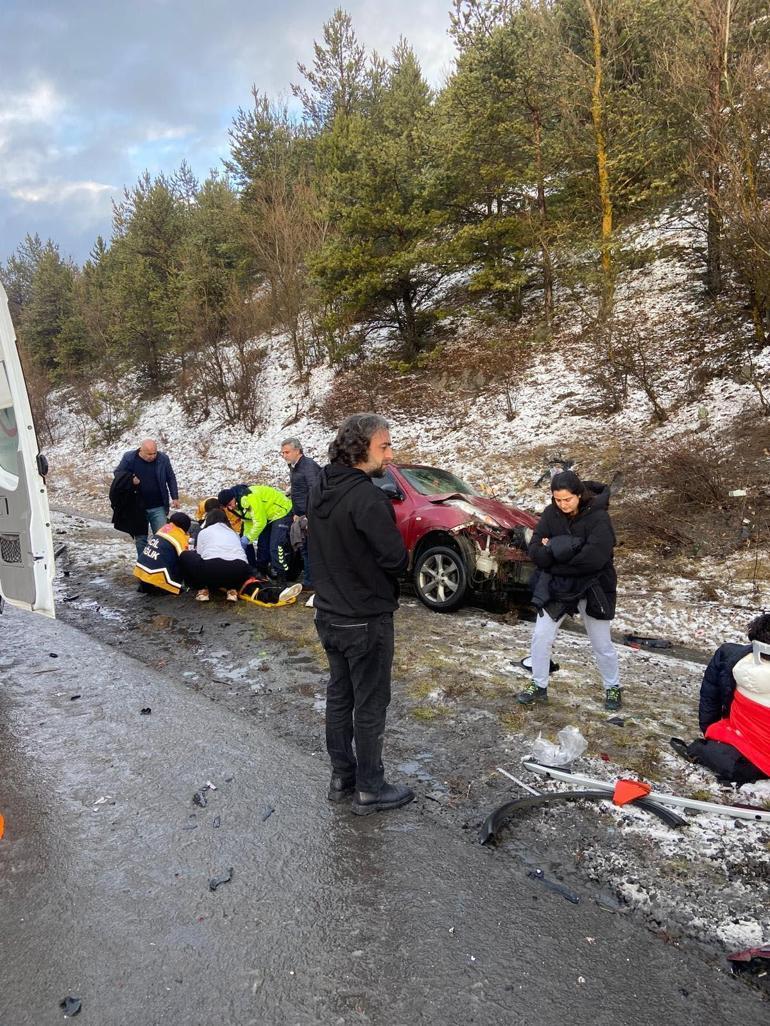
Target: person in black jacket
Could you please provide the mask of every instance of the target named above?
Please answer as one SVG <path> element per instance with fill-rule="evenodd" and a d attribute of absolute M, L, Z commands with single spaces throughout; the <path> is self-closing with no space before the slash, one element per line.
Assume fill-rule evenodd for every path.
<path fill-rule="evenodd" d="M 391 693 L 391 670 L 394 651 L 393 613 L 398 606 L 398 575 L 407 568 L 408 554 L 396 524 L 391 502 L 370 478 L 382 476 L 393 455 L 388 422 L 374 413 L 355 414 L 344 421 L 329 449 L 330 464 L 324 468 L 310 495 L 308 539 L 315 586 L 315 624 L 330 665 L 326 710 L 326 743 L 333 770 L 327 798 L 338 803 L 353 795 L 352 812 L 361 815 L 397 808 L 414 799 L 411 789 L 385 782 L 382 752 L 387 709 Z"/>
<path fill-rule="evenodd" d="M 607 486 L 593 482 L 582 482 L 572 470 L 555 474 L 551 482 L 552 502 L 544 509 L 527 552 L 539 570 L 538 579 L 533 582 L 533 603 L 538 610 L 531 646 L 532 682 L 516 696 L 519 703 L 546 702 L 552 644 L 564 617 L 580 612 L 605 689 L 605 709 L 618 710 L 622 701 L 617 652 L 611 640 L 610 623 L 615 613 L 617 579 L 613 559 L 615 535 L 608 512 L 609 492 Z"/>
<path fill-rule="evenodd" d="M 303 591 L 313 591 L 307 540 L 307 509 L 310 490 L 316 484 L 322 468 L 312 459 L 304 454 L 300 441 L 295 437 L 289 437 L 282 442 L 280 452 L 290 469 L 290 494 L 292 502 L 293 519 L 300 522 L 302 533 L 301 553 L 303 560 Z"/>
<path fill-rule="evenodd" d="M 698 717 L 701 733 L 705 736 L 709 727 L 729 717 L 736 689 L 736 667 L 755 653 L 770 649 L 770 614 L 762 614 L 751 621 L 747 631 L 749 644 L 725 643 L 719 646 L 706 667 L 700 688 Z M 721 781 L 742 784 L 764 778 L 766 774 L 730 744 L 715 739 L 699 738 L 689 744 L 682 739 L 674 737 L 670 739 L 672 748 L 687 761 L 701 764 L 714 771 Z M 759 657 L 770 660 L 770 652 Z"/>
<path fill-rule="evenodd" d="M 131 473 L 133 484 L 138 488 L 146 513 L 144 530 L 134 535 L 138 556 L 142 553 L 148 537 L 147 523 L 154 534 L 166 523 L 170 505 L 176 510 L 180 507 L 177 482 L 169 457 L 164 453 L 159 451 L 155 440 L 148 438 L 142 441 L 138 449 L 129 451 L 124 454 L 114 472 L 117 475 L 127 471 Z"/>

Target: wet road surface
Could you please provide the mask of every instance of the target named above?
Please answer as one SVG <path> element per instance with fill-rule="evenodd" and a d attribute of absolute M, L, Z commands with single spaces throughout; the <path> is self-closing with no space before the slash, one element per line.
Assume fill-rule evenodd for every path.
<path fill-rule="evenodd" d="M 63 1021 L 59 1001 L 68 993 L 82 999 L 78 1023 L 211 1026 L 215 1024 L 384 1024 L 443 1023 L 616 1024 L 765 1022 L 768 1008 L 759 995 L 677 946 L 663 944 L 628 918 L 609 914 L 591 903 L 571 904 L 527 877 L 523 869 L 423 814 L 420 805 L 363 820 L 325 802 L 326 755 L 300 752 L 264 727 L 62 623 L 8 610 L 0 619 L 0 775 L 6 831 L 0 845 L 3 933 L 0 973 L 0 1025 L 36 1026 Z M 209 881 L 233 867 L 232 880 L 211 891 Z M 217 787 L 203 792 L 204 807 L 192 798 L 208 781 Z"/>

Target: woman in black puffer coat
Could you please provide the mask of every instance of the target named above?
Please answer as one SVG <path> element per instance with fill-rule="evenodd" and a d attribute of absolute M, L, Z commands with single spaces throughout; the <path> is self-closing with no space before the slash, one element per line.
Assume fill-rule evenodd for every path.
<path fill-rule="evenodd" d="M 551 483 L 552 501 L 543 511 L 528 550 L 539 571 L 533 584 L 533 603 L 538 611 L 531 646 L 532 681 L 516 698 L 522 704 L 546 701 L 551 649 L 558 630 L 565 616 L 580 613 L 588 635 L 595 661 L 603 680 L 605 692 L 605 708 L 615 710 L 621 707 L 622 693 L 619 683 L 618 656 L 610 636 L 610 623 L 615 614 L 616 578 L 613 559 L 615 535 L 608 512 L 609 490 L 607 486 L 592 482 L 582 482 L 573 471 L 565 471 L 554 476 Z"/>

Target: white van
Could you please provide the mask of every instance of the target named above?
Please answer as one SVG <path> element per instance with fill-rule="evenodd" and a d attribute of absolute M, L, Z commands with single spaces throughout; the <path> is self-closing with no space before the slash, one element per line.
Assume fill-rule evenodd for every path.
<path fill-rule="evenodd" d="M 24 377 L 19 358 L 5 291 L 0 284 L 0 611 L 4 600 L 11 605 L 55 617 L 53 592 L 54 554 L 46 483 L 47 463 L 39 453 Z"/>

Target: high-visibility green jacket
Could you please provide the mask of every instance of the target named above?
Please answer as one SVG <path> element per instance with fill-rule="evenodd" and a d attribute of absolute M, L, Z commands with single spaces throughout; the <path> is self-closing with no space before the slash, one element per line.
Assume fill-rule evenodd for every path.
<path fill-rule="evenodd" d="M 240 498 L 238 504 L 239 512 L 243 518 L 243 534 L 252 542 L 256 541 L 264 529 L 266 525 L 285 516 L 291 512 L 292 506 L 291 500 L 276 488 L 264 485 L 255 485 L 250 487 L 248 492 Z"/>

